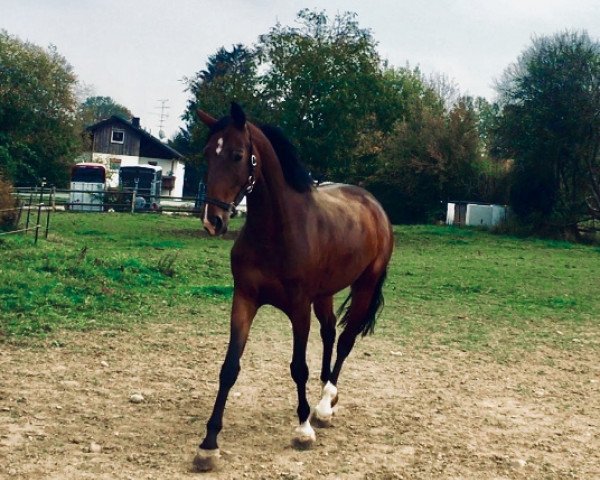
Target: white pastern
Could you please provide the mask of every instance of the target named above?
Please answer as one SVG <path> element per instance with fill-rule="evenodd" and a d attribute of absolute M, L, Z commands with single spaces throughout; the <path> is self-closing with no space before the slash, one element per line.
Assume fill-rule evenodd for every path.
<path fill-rule="evenodd" d="M 223 139 L 222 137 L 218 139 L 217 143 L 216 154 L 219 156 L 223 148 Z"/>
<path fill-rule="evenodd" d="M 295 438 L 303 442 L 312 441 L 313 443 L 316 439 L 315 432 L 311 425 L 309 420 L 307 420 L 302 424 L 295 428 Z"/>
<path fill-rule="evenodd" d="M 333 414 L 333 410 L 331 404 L 333 400 L 337 395 L 337 387 L 330 382 L 328 382 L 323 388 L 322 394 L 322 398 L 317 406 L 316 405 L 315 412 L 318 419 L 324 421 L 329 421 Z"/>

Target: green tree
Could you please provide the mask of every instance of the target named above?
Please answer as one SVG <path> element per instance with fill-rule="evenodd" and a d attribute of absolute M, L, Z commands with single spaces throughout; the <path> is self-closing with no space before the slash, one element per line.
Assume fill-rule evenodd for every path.
<path fill-rule="evenodd" d="M 231 101 L 236 101 L 243 105 L 250 117 L 259 104 L 257 87 L 258 83 L 256 59 L 254 51 L 238 43 L 230 51 L 222 47 L 214 55 L 210 56 L 205 69 L 201 70 L 192 78 L 186 79 L 187 89 L 191 95 L 183 116 L 186 126 L 170 141 L 171 145 L 186 156 L 186 171 L 184 183 L 185 195 L 192 195 L 196 193 L 201 174 L 202 160 L 202 151 L 208 130 L 197 118 L 195 111 L 199 108 L 219 117 L 228 114 Z"/>
<path fill-rule="evenodd" d="M 376 106 L 381 100 L 378 95 L 381 75 L 380 60 L 375 48 L 376 44 L 369 30 L 360 28 L 354 13 L 337 14 L 332 21 L 322 12 L 303 10 L 298 13 L 299 27 L 289 27 L 278 24 L 268 33 L 260 37 L 258 48 L 262 66 L 267 69 L 261 79 L 264 99 L 272 113 L 272 120 L 281 126 L 297 145 L 304 161 L 317 177 L 328 176 L 341 180 L 349 178 L 355 163 L 359 161 L 357 154 L 357 140 L 361 133 L 373 125 Z"/>
<path fill-rule="evenodd" d="M 389 138 L 394 135 L 398 122 L 410 123 L 418 120 L 424 108 L 439 115 L 443 115 L 443 102 L 433 89 L 425 83 L 423 76 L 418 68 L 413 69 L 408 66 L 400 68 L 394 68 L 384 65 L 375 87 L 378 93 L 378 101 L 372 104 L 372 113 L 368 116 L 363 129 L 357 133 L 357 145 L 354 153 L 355 159 L 352 175 L 348 175 L 347 180 L 353 183 L 362 183 L 366 181 L 371 184 L 385 169 L 381 170 L 381 162 L 387 162 L 386 155 L 381 155 L 383 151 L 387 147 Z"/>
<path fill-rule="evenodd" d="M 436 92 L 424 86 L 423 92 L 410 100 L 409 113 L 395 124 L 393 131 L 387 136 L 378 160 L 379 170 L 368 179 L 367 186 L 378 196 L 394 223 L 420 223 L 440 219 L 443 214 L 446 201 L 460 199 L 478 199 L 478 180 L 481 173 L 480 146 L 477 115 L 468 101 L 459 100 L 448 113 L 442 107 L 443 102 Z"/>
<path fill-rule="evenodd" d="M 50 183 L 65 184 L 68 177 L 68 167 L 78 148 L 78 138 L 75 132 L 75 118 L 76 102 L 74 91 L 76 80 L 71 67 L 53 46 L 45 49 L 28 42 L 24 42 L 0 30 L 0 168 L 6 177 L 16 184 L 38 183 L 44 177 Z"/>
<path fill-rule="evenodd" d="M 600 42 L 591 39 L 586 32 L 564 32 L 555 35 L 535 38 L 531 46 L 505 72 L 497 87 L 500 97 L 502 111 L 498 133 L 498 145 L 506 157 L 514 158 L 513 182 L 511 192 L 511 205 L 518 215 L 540 232 L 560 232 L 566 236 L 577 236 L 579 225 L 590 217 L 594 192 L 600 193 L 599 185 L 594 180 L 594 172 L 598 173 L 598 148 L 600 140 Z"/>
<path fill-rule="evenodd" d="M 478 192 L 480 200 L 491 203 L 504 204 L 509 204 L 510 176 L 513 160 L 502 157 L 503 152 L 495 148 L 495 139 L 500 113 L 499 105 L 495 102 L 491 103 L 483 97 L 467 97 L 463 100 L 468 103 L 477 117 L 479 138 L 480 174 L 478 185 Z"/>
<path fill-rule="evenodd" d="M 78 107 L 78 117 L 84 128 L 114 115 L 118 115 L 125 119 L 130 120 L 133 116 L 130 110 L 126 107 L 114 101 L 111 97 L 105 96 L 92 96 L 85 99 Z"/>
<path fill-rule="evenodd" d="M 251 116 L 261 121 L 280 125 L 298 148 L 302 159 L 317 179 L 330 179 L 366 185 L 381 199 L 396 221 L 424 221 L 436 216 L 441 206 L 440 201 L 455 198 L 478 197 L 481 144 L 478 111 L 469 103 L 458 98 L 455 86 L 442 76 L 425 79 L 419 69 L 389 67 L 377 54 L 376 43 L 369 30 L 360 28 L 354 13 L 338 14 L 331 20 L 323 12 L 303 10 L 298 13 L 298 27 L 289 27 L 278 24 L 260 38 L 254 49 L 238 46 L 231 51 L 220 49 L 188 84 L 192 96 L 185 115 L 189 127 L 175 139 L 180 151 L 190 151 L 187 171 L 191 175 L 200 164 L 206 129 L 196 121 L 195 111 L 198 106 L 218 116 L 226 114 L 232 99 L 240 100 Z M 197 173 L 189 184 L 196 186 Z"/>
<path fill-rule="evenodd" d="M 235 101 L 243 105 L 246 111 L 251 114 L 256 104 L 258 78 L 255 52 L 250 48 L 238 44 L 233 46 L 231 50 L 221 47 L 214 55 L 210 56 L 205 69 L 201 70 L 192 78 L 186 79 L 187 89 L 192 95 L 183 118 L 190 128 L 202 125 L 196 119 L 196 109 L 200 108 L 218 117 L 228 114 L 231 101 Z"/>

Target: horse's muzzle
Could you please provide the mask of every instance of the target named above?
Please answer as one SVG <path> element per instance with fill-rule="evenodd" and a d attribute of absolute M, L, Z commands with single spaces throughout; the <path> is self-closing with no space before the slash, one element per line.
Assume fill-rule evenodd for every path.
<path fill-rule="evenodd" d="M 223 234 L 227 231 L 227 225 L 221 216 L 215 215 L 205 217 L 203 222 L 204 228 L 211 236 L 217 236 Z"/>

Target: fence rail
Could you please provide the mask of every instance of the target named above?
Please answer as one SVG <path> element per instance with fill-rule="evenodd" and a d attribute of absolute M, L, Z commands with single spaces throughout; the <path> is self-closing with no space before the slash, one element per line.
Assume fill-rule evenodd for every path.
<path fill-rule="evenodd" d="M 57 188 L 53 186 L 41 185 L 42 186 L 18 187 L 13 190 L 13 195 L 17 200 L 18 205 L 13 208 L 0 210 L 0 216 L 12 212 L 16 212 L 15 230 L 0 232 L 0 236 L 22 233 L 35 232 L 33 243 L 37 243 L 41 232 L 47 239 L 51 221 L 51 213 L 65 210 L 84 213 L 95 213 L 116 211 L 136 213 L 168 213 L 194 215 L 198 215 L 202 204 L 202 195 L 181 197 L 162 196 L 151 196 L 149 190 L 132 188 L 121 188 L 113 190 L 95 190 Z M 76 201 L 73 194 L 88 194 L 87 201 Z M 245 202 L 237 212 L 245 213 Z M 81 196 L 76 200 L 82 200 L 86 198 Z"/>
<path fill-rule="evenodd" d="M 83 205 L 83 202 L 74 202 L 71 198 L 72 194 L 86 194 L 96 198 L 100 201 L 84 203 L 86 205 L 103 206 L 105 211 L 114 206 L 131 206 L 132 202 L 135 198 L 142 197 L 149 199 L 156 200 L 157 205 L 163 210 L 178 209 L 186 209 L 190 210 L 197 206 L 199 201 L 198 196 L 175 197 L 163 195 L 151 195 L 148 189 L 123 188 L 118 190 L 94 190 L 58 188 L 53 187 L 42 191 L 39 187 L 19 187 L 14 189 L 14 195 L 22 199 L 36 197 L 41 203 L 48 199 L 48 204 L 54 207 L 64 206 L 68 207 L 72 205 Z M 125 199 L 126 201 L 119 202 L 119 199 Z"/>
<path fill-rule="evenodd" d="M 34 244 L 37 244 L 40 232 L 40 229 L 45 228 L 42 224 L 43 220 L 42 211 L 46 212 L 45 229 L 44 238 L 48 239 L 48 235 L 50 224 L 50 215 L 53 209 L 43 203 L 31 204 L 24 205 L 21 203 L 13 208 L 0 210 L 0 213 L 16 212 L 16 218 L 14 221 L 14 225 L 18 227 L 21 221 L 22 214 L 24 210 L 27 210 L 27 214 L 24 228 L 18 228 L 7 231 L 0 231 L 0 236 L 3 236 L 22 233 L 26 234 L 31 231 L 34 232 Z M 35 224 L 30 223 L 32 209 L 35 213 L 37 209 L 37 216 Z"/>
<path fill-rule="evenodd" d="M 14 189 L 14 195 L 32 205 L 34 199 L 41 203 L 47 204 L 54 210 L 67 210 L 79 212 L 102 212 L 116 211 L 136 213 L 177 213 L 195 215 L 199 212 L 201 201 L 200 195 L 192 196 L 174 197 L 166 195 L 151 195 L 149 189 L 122 188 L 96 191 L 92 190 L 34 186 L 32 187 L 18 187 Z M 87 201 L 73 201 L 73 195 L 84 194 L 91 196 Z M 239 213 L 245 214 L 245 204 L 243 201 L 238 209 Z"/>

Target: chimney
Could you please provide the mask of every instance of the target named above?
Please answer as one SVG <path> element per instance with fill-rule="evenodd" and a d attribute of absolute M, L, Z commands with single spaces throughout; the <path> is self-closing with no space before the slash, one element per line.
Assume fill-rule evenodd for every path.
<path fill-rule="evenodd" d="M 131 123 L 133 127 L 140 129 L 140 118 L 138 117 L 132 117 Z"/>

